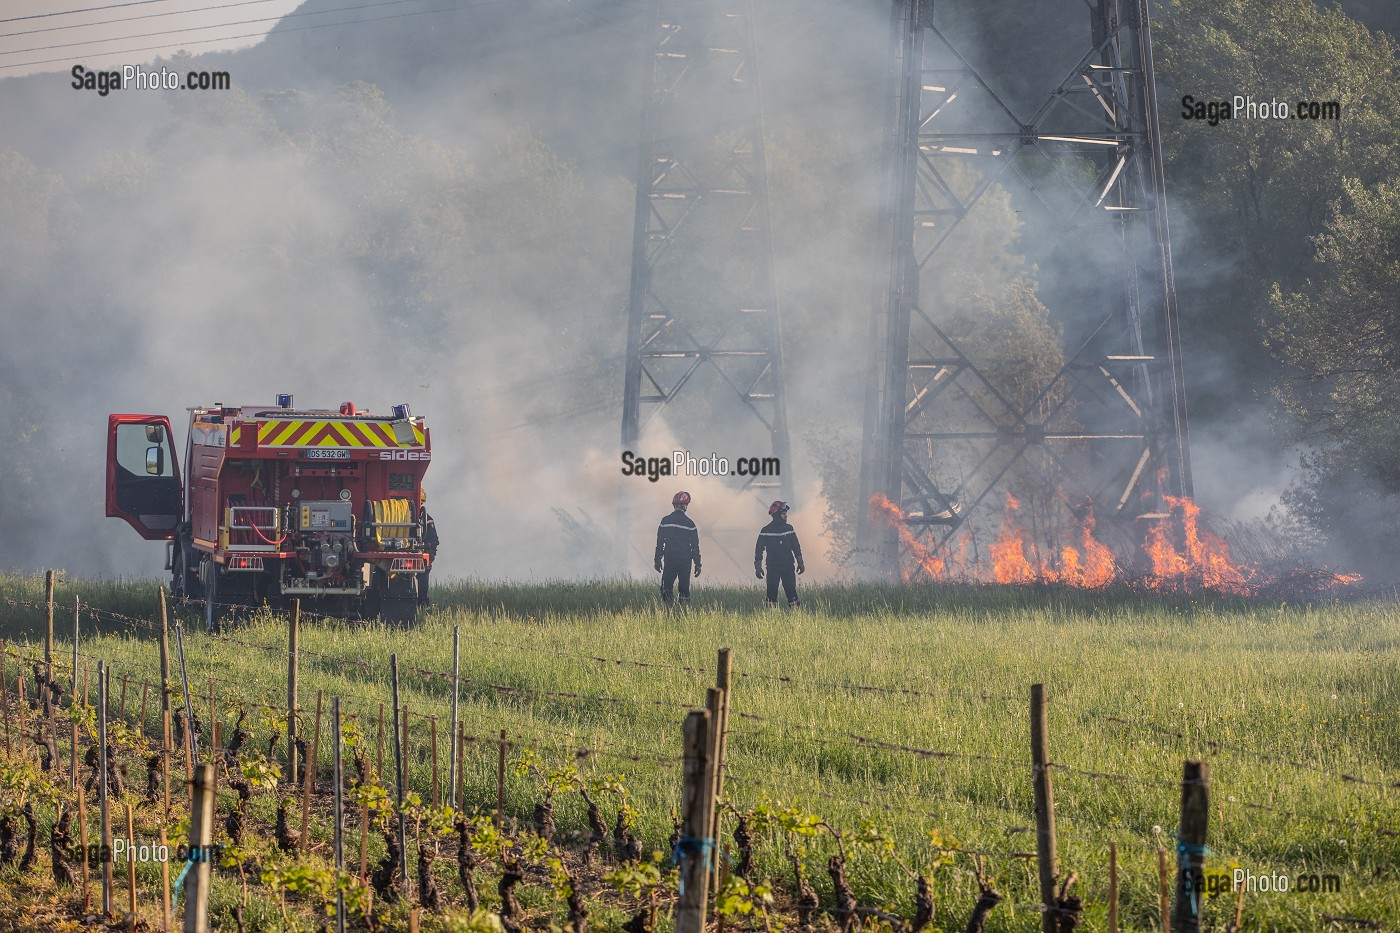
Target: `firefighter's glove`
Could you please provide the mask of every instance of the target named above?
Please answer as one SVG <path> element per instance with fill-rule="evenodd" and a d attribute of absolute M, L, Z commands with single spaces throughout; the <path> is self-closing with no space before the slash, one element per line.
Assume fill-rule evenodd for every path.
<path fill-rule="evenodd" d="M 797 561 L 796 572 L 800 575 L 805 573 L 805 564 L 801 561 Z"/>
<path fill-rule="evenodd" d="M 755 574 L 757 579 L 763 579 L 763 570 L 760 564 L 755 564 Z"/>
<path fill-rule="evenodd" d="M 698 562 L 696 562 L 694 570 L 694 575 L 697 579 L 701 574 L 701 564 Z"/>
<path fill-rule="evenodd" d="M 662 561 L 660 557 L 657 557 L 654 563 L 654 568 L 656 572 L 660 573 L 662 569 Z"/>

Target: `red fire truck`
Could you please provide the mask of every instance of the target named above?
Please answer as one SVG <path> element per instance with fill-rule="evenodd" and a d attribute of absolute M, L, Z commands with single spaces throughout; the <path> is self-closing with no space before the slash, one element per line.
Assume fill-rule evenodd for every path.
<path fill-rule="evenodd" d="M 294 598 L 320 601 L 316 611 L 376 617 L 399 624 L 413 622 L 430 561 L 420 517 L 423 478 L 431 459 L 430 435 L 422 417 L 413 416 L 407 405 L 394 406 L 391 415 L 371 414 L 346 403 L 337 410 L 296 410 L 289 395 L 281 395 L 276 406 L 213 406 L 192 408 L 184 453 L 177 457 L 169 418 L 157 415 L 113 414 L 109 416 L 106 475 L 106 515 L 124 519 L 146 540 L 165 540 L 173 596 L 202 602 L 211 631 L 229 606 L 282 606 Z"/>

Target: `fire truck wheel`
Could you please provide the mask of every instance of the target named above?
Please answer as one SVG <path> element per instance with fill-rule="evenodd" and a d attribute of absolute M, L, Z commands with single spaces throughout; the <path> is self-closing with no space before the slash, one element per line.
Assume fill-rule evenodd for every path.
<path fill-rule="evenodd" d="M 394 574 L 381 578 L 382 592 L 380 603 L 380 616 L 388 624 L 405 626 L 410 625 L 416 620 L 417 604 L 417 578 L 410 574 Z"/>
<path fill-rule="evenodd" d="M 172 597 L 177 601 L 181 602 L 198 596 L 198 583 L 197 578 L 193 578 L 189 565 L 189 555 L 185 549 L 181 547 L 176 556 L 172 582 Z"/>
<path fill-rule="evenodd" d="M 204 586 L 205 598 L 205 612 L 206 632 L 211 633 L 217 633 L 221 631 L 221 617 L 223 613 L 218 601 L 221 597 L 219 591 L 221 574 L 218 567 L 210 561 L 206 561 L 207 581 Z"/>
<path fill-rule="evenodd" d="M 380 605 L 381 601 L 379 592 L 374 586 L 366 589 L 360 600 L 358 607 L 359 618 L 366 620 L 374 620 L 380 616 Z"/>
<path fill-rule="evenodd" d="M 381 602 L 381 616 L 384 622 L 388 624 L 402 626 L 410 626 L 416 621 L 417 605 L 416 598 L 403 599 L 405 598 L 386 597 Z"/>

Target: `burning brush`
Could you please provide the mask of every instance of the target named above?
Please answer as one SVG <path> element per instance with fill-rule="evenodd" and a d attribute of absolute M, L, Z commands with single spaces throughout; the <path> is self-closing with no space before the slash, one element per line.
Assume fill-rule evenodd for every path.
<path fill-rule="evenodd" d="M 1310 570 L 1271 575 L 1255 567 L 1234 562 L 1225 539 L 1201 527 L 1199 506 L 1188 498 L 1164 497 L 1168 512 L 1151 526 L 1141 547 L 1141 571 L 1122 564 L 1113 550 L 1095 536 L 1095 518 L 1089 505 L 1072 510 L 1078 523 L 1067 543 L 1042 550 L 1023 526 L 1020 501 L 1008 493 L 997 540 L 988 547 L 990 562 L 966 559 L 967 536 L 962 537 L 957 554 L 943 555 L 917 538 L 907 525 L 900 507 L 879 493 L 871 499 L 871 516 L 888 523 L 898 534 L 906 560 L 902 575 L 906 583 L 926 577 L 933 582 L 991 582 L 1010 585 L 1054 585 L 1082 589 L 1101 589 L 1116 585 L 1148 592 L 1207 592 L 1233 596 L 1277 595 L 1285 592 L 1311 596 L 1333 587 L 1359 582 L 1359 575 Z"/>

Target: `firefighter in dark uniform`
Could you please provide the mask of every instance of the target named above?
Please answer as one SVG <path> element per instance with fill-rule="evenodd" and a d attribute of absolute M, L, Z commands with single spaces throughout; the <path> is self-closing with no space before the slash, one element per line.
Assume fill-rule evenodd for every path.
<path fill-rule="evenodd" d="M 797 594 L 796 575 L 806 573 L 799 541 L 795 531 L 786 519 L 790 506 L 779 499 L 771 504 L 769 512 L 772 519 L 759 533 L 755 548 L 755 571 L 757 579 L 765 579 L 764 554 L 767 553 L 767 572 L 766 603 L 771 606 L 777 606 L 778 587 L 780 582 L 790 609 L 801 605 Z"/>
<path fill-rule="evenodd" d="M 435 561 L 439 543 L 439 537 L 434 520 L 426 510 L 426 492 L 420 489 L 420 502 L 419 521 L 421 525 L 424 546 L 429 558 L 428 569 L 419 575 L 419 591 L 418 600 L 421 605 L 426 606 L 430 605 L 430 601 L 428 585 L 432 566 Z"/>
<path fill-rule="evenodd" d="M 701 573 L 701 559 L 697 526 L 685 513 L 692 499 L 688 492 L 677 492 L 672 501 L 673 511 L 662 519 L 658 527 L 654 560 L 655 569 L 662 574 L 660 587 L 663 601 L 669 607 L 673 601 L 672 587 L 678 584 L 679 598 L 682 607 L 689 602 L 692 567 L 694 576 L 699 577 Z"/>

